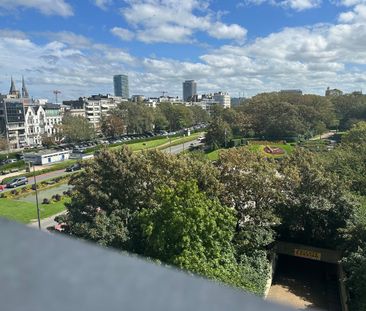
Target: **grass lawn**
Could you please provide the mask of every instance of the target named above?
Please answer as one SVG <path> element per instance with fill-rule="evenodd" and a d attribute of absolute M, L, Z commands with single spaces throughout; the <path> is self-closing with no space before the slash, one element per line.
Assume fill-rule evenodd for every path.
<path fill-rule="evenodd" d="M 4 199 L 0 199 L 0 216 L 8 219 L 23 223 L 29 223 L 33 220 L 37 219 L 37 212 L 35 203 L 25 202 L 16 200 Z M 40 204 L 40 213 L 41 219 L 46 218 L 66 210 L 64 205 L 68 199 L 64 199 L 59 202 L 55 202 L 50 204 Z"/>
<path fill-rule="evenodd" d="M 170 147 L 168 146 L 174 146 L 189 142 L 195 140 L 199 137 L 204 135 L 204 132 L 200 132 L 198 133 L 194 133 L 189 136 L 183 137 L 176 137 L 172 138 L 171 143 L 170 145 L 168 139 L 168 145 L 161 146 L 157 149 L 165 149 Z"/>
<path fill-rule="evenodd" d="M 169 139 L 167 137 L 163 137 L 155 140 L 145 141 L 135 143 L 126 145 L 133 151 L 138 151 L 146 149 L 151 149 L 156 148 L 162 145 L 169 143 Z M 114 147 L 116 148 L 120 148 L 120 146 L 118 147 Z"/>
<path fill-rule="evenodd" d="M 280 158 L 287 155 L 291 154 L 294 149 L 294 146 L 288 144 L 284 144 L 272 143 L 274 144 L 270 144 L 269 147 L 275 147 L 283 149 L 285 152 L 285 154 L 270 154 L 264 151 L 264 148 L 268 145 L 261 145 L 257 144 L 249 145 L 248 148 L 250 151 L 262 153 L 264 156 L 272 158 Z"/>
<path fill-rule="evenodd" d="M 224 149 L 217 149 L 219 150 L 215 150 L 205 154 L 205 156 L 206 156 L 208 160 L 213 161 L 214 161 L 218 160 L 219 156 L 219 152 Z"/>
<path fill-rule="evenodd" d="M 144 141 L 139 142 L 126 145 L 133 151 L 139 151 L 147 149 L 162 149 L 169 148 L 169 144 L 171 141 L 171 146 L 173 146 L 177 145 L 197 139 L 198 137 L 202 135 L 202 133 L 195 133 L 190 136 L 184 137 L 172 137 L 171 140 L 167 137 L 159 138 L 154 140 Z M 120 148 L 122 146 L 118 146 L 116 147 L 112 147 L 112 149 Z"/>

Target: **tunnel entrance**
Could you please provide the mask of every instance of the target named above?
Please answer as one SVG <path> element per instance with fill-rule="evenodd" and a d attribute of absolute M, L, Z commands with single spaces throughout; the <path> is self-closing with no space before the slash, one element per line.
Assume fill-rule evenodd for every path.
<path fill-rule="evenodd" d="M 288 305 L 300 310 L 311 310 L 338 311 L 342 310 L 339 294 L 338 275 L 337 265 L 335 264 L 304 258 L 282 254 L 278 254 L 278 259 L 277 266 L 273 281 L 267 299 Z"/>

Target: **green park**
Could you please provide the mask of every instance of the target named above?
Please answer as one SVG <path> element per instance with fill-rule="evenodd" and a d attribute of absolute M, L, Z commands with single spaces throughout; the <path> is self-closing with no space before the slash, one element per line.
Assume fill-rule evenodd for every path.
<path fill-rule="evenodd" d="M 41 205 L 42 218 L 67 208 L 67 213 L 58 220 L 66 234 L 119 250 L 134 253 L 258 295 L 264 296 L 271 271 L 271 247 L 279 241 L 339 251 L 342 255 L 341 261 L 346 277 L 344 281 L 350 294 L 348 303 L 350 310 L 366 310 L 364 290 L 366 271 L 366 208 L 365 204 L 366 190 L 366 97 L 350 95 L 327 98 L 323 96 L 267 93 L 254 96 L 234 108 L 226 109 L 214 106 L 208 115 L 201 111 L 200 121 L 192 120 L 199 115 L 182 106 L 164 104 L 146 118 L 146 111 L 137 105 L 125 104 L 123 117 L 129 109 L 135 118 L 126 118 L 131 132 L 143 132 L 146 124 L 154 123 L 155 127 L 177 129 L 206 121 L 204 146 L 194 146 L 177 155 L 158 150 L 169 148 L 169 144 L 187 143 L 200 135 L 181 138 L 176 137 L 152 139 L 99 149 L 93 160 L 86 161 L 83 170 L 73 174 L 68 183 L 72 188 L 71 199 L 66 190 L 59 191 L 56 185 L 45 185 L 39 192 L 57 190 L 59 195 L 48 192 L 47 203 Z M 35 219 L 36 210 L 28 191 L 5 194 L 0 210 L 0 214 L 26 223 Z M 113 117 L 118 119 L 121 111 L 117 111 Z M 12 207 L 17 207 L 17 212 L 12 213 Z"/>

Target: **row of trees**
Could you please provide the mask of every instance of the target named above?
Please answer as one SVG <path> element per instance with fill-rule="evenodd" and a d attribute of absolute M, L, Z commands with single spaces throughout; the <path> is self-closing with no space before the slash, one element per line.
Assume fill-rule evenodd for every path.
<path fill-rule="evenodd" d="M 144 104 L 140 103 L 127 103 L 122 103 L 115 109 L 110 112 L 109 115 L 104 118 L 103 117 L 101 131 L 107 136 L 113 136 L 122 134 L 126 130 L 127 133 L 142 133 L 147 131 L 160 130 L 168 130 L 177 131 L 200 123 L 204 123 L 208 121 L 209 117 L 208 113 L 198 106 L 187 107 L 181 104 L 161 103 L 156 108 L 148 107 Z"/>
<path fill-rule="evenodd" d="M 208 130 L 208 142 L 210 146 L 224 146 L 225 142 L 233 136 L 255 137 L 269 139 L 284 139 L 289 140 L 306 139 L 318 134 L 321 134 L 330 129 L 348 130 L 354 124 L 362 120 L 366 120 L 366 96 L 360 95 L 348 95 L 333 97 L 328 97 L 313 95 L 300 95 L 299 94 L 275 93 L 265 93 L 257 95 L 243 102 L 238 106 L 232 109 L 224 109 L 219 106 L 212 107 L 211 116 L 211 124 Z"/>
<path fill-rule="evenodd" d="M 340 182 L 346 186 L 352 195 L 354 200 L 357 202 L 354 217 L 347 231 L 343 232 L 343 249 L 345 250 L 344 263 L 347 274 L 347 283 L 351 296 L 351 304 L 352 310 L 366 310 L 366 298 L 365 294 L 366 282 L 366 177 L 366 122 L 358 122 L 343 136 L 341 145 L 334 150 L 321 156 L 325 167 L 329 172 L 333 172 L 339 179 Z"/>
<path fill-rule="evenodd" d="M 224 109 L 219 105 L 212 106 L 209 114 L 198 106 L 187 107 L 181 104 L 161 103 L 155 108 L 149 107 L 142 103 L 121 103 L 118 107 L 102 117 L 100 128 L 102 133 L 107 137 L 115 137 L 123 134 L 142 133 L 154 130 L 169 130 L 176 131 L 196 124 L 212 122 L 208 136 L 211 144 L 221 146 L 233 136 L 256 137 L 268 139 L 290 139 L 307 138 L 323 133 L 328 129 L 348 129 L 357 122 L 366 119 L 366 96 L 360 95 L 348 95 L 333 97 L 328 97 L 313 95 L 302 95 L 282 93 L 264 93 L 255 96 L 243 102 L 239 106 L 229 109 Z M 90 139 L 95 135 L 94 130 L 87 122 L 79 117 L 65 116 L 61 130 L 64 137 L 71 141 L 80 141 Z"/>
<path fill-rule="evenodd" d="M 269 271 L 268 249 L 277 238 L 328 248 L 343 247 L 356 224 L 355 220 L 356 206 L 348 193 L 347 185 L 340 180 L 334 172 L 328 170 L 322 159 L 306 151 L 297 151 L 279 163 L 243 148 L 231 149 L 221 153 L 219 161 L 214 164 L 198 157 L 185 155 L 175 156 L 156 151 L 133 153 L 127 147 L 114 151 L 103 150 L 80 174 L 74 176 L 71 182 L 75 190 L 66 216 L 59 220 L 65 223 L 66 233 L 96 242 L 102 245 L 137 253 L 225 283 L 262 294 Z"/>
<path fill-rule="evenodd" d="M 124 134 L 140 134 L 152 131 L 166 130 L 177 131 L 198 124 L 208 122 L 209 118 L 208 113 L 197 106 L 187 107 L 181 104 L 162 103 L 156 108 L 147 107 L 146 104 L 125 102 L 120 104 L 118 107 L 112 110 L 107 114 L 102 116 L 100 123 L 100 131 L 106 137 L 117 137 Z M 68 142 L 79 142 L 89 140 L 96 136 L 96 130 L 85 118 L 66 114 L 60 127 L 60 137 L 64 137 Z M 50 141 L 46 139 L 47 143 Z"/>

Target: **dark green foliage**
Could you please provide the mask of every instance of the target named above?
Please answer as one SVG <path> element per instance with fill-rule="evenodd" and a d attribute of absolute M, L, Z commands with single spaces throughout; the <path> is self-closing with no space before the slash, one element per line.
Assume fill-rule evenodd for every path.
<path fill-rule="evenodd" d="M 342 145 L 329 153 L 323 156 L 324 163 L 327 169 L 338 175 L 342 181 L 348 185 L 351 191 L 362 195 L 366 195 L 366 122 L 361 122 L 354 125 L 351 130 L 345 133 L 342 138 Z"/>
<path fill-rule="evenodd" d="M 61 127 L 60 126 L 61 132 L 61 136 L 66 138 L 67 142 L 76 142 L 87 141 L 92 139 L 94 135 L 94 130 L 91 125 L 86 118 L 78 116 L 73 116 L 66 113 L 63 119 Z"/>
<path fill-rule="evenodd" d="M 342 139 L 342 143 L 354 145 L 366 144 L 366 122 L 357 122 L 359 123 L 354 124 L 350 130 L 343 135 Z"/>
<path fill-rule="evenodd" d="M 336 175 L 328 172 L 318 159 L 312 153 L 299 149 L 281 162 L 280 173 L 284 176 L 283 185 L 283 192 L 285 195 L 285 200 L 277 206 L 277 210 L 278 214 L 281 218 L 281 224 L 278 229 L 281 239 L 311 245 L 328 248 L 335 248 L 342 243 L 341 231 L 346 229 L 350 221 L 354 220 L 354 203 L 347 193 L 345 188 Z"/>
<path fill-rule="evenodd" d="M 337 122 L 333 107 L 330 101 L 324 97 L 313 95 L 296 95 L 281 93 L 266 93 L 255 96 L 246 103 L 240 106 L 238 110 L 247 114 L 252 123 L 252 128 L 258 135 L 266 138 L 279 139 L 290 137 L 296 137 L 301 135 L 310 136 L 323 132 L 328 128 L 336 126 Z"/>
<path fill-rule="evenodd" d="M 150 131 L 153 129 L 154 119 L 154 113 L 153 108 L 146 107 L 146 105 L 142 103 L 136 103 L 124 102 L 119 105 L 115 112 L 115 116 L 117 116 L 121 119 L 123 124 L 127 127 L 127 134 L 142 133 L 146 131 Z"/>
<path fill-rule="evenodd" d="M 147 131 L 158 130 L 169 130 L 176 131 L 201 123 L 206 122 L 210 119 L 208 113 L 198 106 L 188 107 L 182 104 L 174 104 L 166 102 L 161 103 L 155 108 L 148 107 L 143 103 L 136 103 L 126 102 L 119 105 L 117 109 L 113 113 L 114 117 L 114 128 L 122 128 L 122 123 L 127 129 L 127 133 L 131 134 L 136 133 L 143 133 Z M 107 135 L 115 134 L 115 131 L 112 132 L 108 129 L 112 129 L 109 122 L 102 127 L 104 133 Z"/>
<path fill-rule="evenodd" d="M 120 136 L 125 133 L 125 124 L 123 118 L 123 114 L 121 110 L 117 109 L 114 109 L 110 111 L 108 115 L 103 115 L 101 121 L 101 130 L 104 136 L 109 137 L 113 137 Z"/>
<path fill-rule="evenodd" d="M 347 273 L 346 284 L 350 293 L 350 310 L 361 311 L 366 310 L 366 298 L 365 294 L 366 286 L 366 248 L 360 248 L 355 252 L 351 253 L 349 256 L 345 258 L 343 262 L 345 269 Z"/>
<path fill-rule="evenodd" d="M 157 208 L 142 210 L 138 217 L 144 240 L 144 255 L 158 259 L 162 261 L 199 274 L 235 285 L 240 284 L 240 280 L 231 279 L 236 271 L 236 263 L 234 255 L 234 249 L 231 242 L 235 225 L 235 219 L 233 211 L 224 207 L 216 200 L 210 200 L 204 193 L 200 193 L 197 185 L 193 182 L 180 182 L 174 190 L 165 186 L 158 190 L 154 199 Z"/>
<path fill-rule="evenodd" d="M 356 213 L 357 205 L 354 198 L 347 192 L 348 183 L 337 175 L 341 173 L 330 169 L 328 163 L 318 155 L 299 149 L 279 162 L 264 157 L 260 154 L 251 152 L 244 148 L 235 148 L 221 151 L 219 160 L 213 164 L 197 156 L 171 155 L 157 151 L 133 153 L 126 147 L 114 151 L 102 150 L 95 159 L 86 165 L 85 170 L 73 176 L 71 183 L 74 187 L 71 203 L 67 205 L 68 213 L 62 220 L 65 224 L 66 233 L 96 242 L 102 245 L 141 254 L 221 282 L 262 294 L 268 277 L 269 269 L 268 250 L 277 239 L 329 248 L 337 248 L 344 251 L 347 282 L 352 294 L 354 310 L 364 306 L 362 292 L 364 288 L 364 255 L 366 235 L 366 213 Z M 354 157 L 356 168 L 360 165 L 361 158 Z M 225 121 L 216 117 L 219 123 Z"/>
<path fill-rule="evenodd" d="M 337 117 L 339 120 L 339 128 L 342 130 L 346 130 L 351 129 L 352 125 L 362 120 L 366 120 L 366 95 L 360 95 L 348 94 L 346 95 L 334 97 L 331 99 L 336 111 Z"/>
<path fill-rule="evenodd" d="M 281 201 L 281 180 L 276 171 L 276 163 L 271 161 L 257 153 L 253 153 L 244 148 L 230 149 L 224 152 L 220 153 L 220 158 L 217 164 L 220 169 L 220 180 L 224 186 L 221 196 L 221 201 L 228 206 L 233 207 L 237 215 L 236 232 L 234 242 L 238 256 L 244 255 L 251 256 L 257 250 L 264 250 L 274 239 L 274 232 L 273 227 L 278 221 L 274 208 L 276 204 Z"/>
<path fill-rule="evenodd" d="M 158 107 L 158 108 L 165 117 L 168 122 L 168 127 L 169 131 L 170 129 L 174 131 L 188 127 L 192 126 L 194 122 L 193 113 L 190 109 L 182 104 L 161 103 Z"/>
<path fill-rule="evenodd" d="M 262 293 L 267 274 L 265 273 L 268 263 L 265 254 L 260 264 L 263 270 L 254 273 L 256 266 L 254 261 L 244 261 L 236 252 L 235 244 L 231 243 L 235 234 L 235 212 L 220 203 L 218 199 L 222 189 L 218 176 L 218 170 L 209 162 L 190 157 L 182 156 L 178 157 L 156 151 L 150 152 L 133 153 L 126 147 L 114 152 L 103 150 L 94 161 L 86 165 L 84 172 L 74 176 L 70 183 L 74 185 L 72 200 L 68 207 L 68 214 L 63 220 L 66 224 L 66 232 L 75 236 L 94 241 L 102 245 L 139 253 L 228 284 Z M 258 278 L 254 285 L 250 283 L 255 274 Z M 249 271 L 251 275 L 245 275 Z"/>
<path fill-rule="evenodd" d="M 229 124 L 224 121 L 220 118 L 215 118 L 210 124 L 207 130 L 206 137 L 206 144 L 213 150 L 223 147 L 227 147 L 230 140 L 231 140 L 232 136 L 232 132 L 230 127 Z"/>

